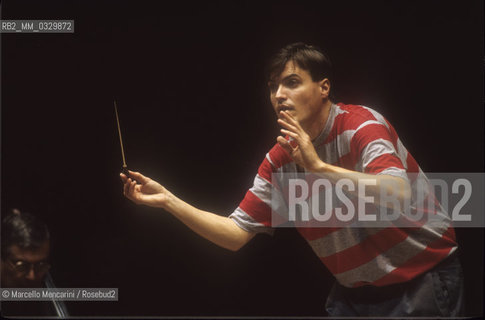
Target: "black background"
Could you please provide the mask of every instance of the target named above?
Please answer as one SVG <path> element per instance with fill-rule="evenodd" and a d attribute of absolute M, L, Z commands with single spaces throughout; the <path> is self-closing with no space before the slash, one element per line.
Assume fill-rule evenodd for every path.
<path fill-rule="evenodd" d="M 166 212 L 133 204 L 122 197 L 120 179 L 121 157 L 113 107 L 114 97 L 118 103 L 128 166 L 163 183 L 172 192 L 197 207 L 229 216 L 251 185 L 258 166 L 278 134 L 263 75 L 264 62 L 276 49 L 298 40 L 324 47 L 334 64 L 335 78 L 333 89 L 340 102 L 367 105 L 379 111 L 394 125 L 401 139 L 425 172 L 483 172 L 484 154 L 483 71 L 483 1 L 336 1 L 222 2 L 181 3 L 152 2 L 2 1 L 2 19 L 75 19 L 75 34 L 2 34 L 2 214 L 14 207 L 40 215 L 50 227 L 53 239 L 52 273 L 59 287 L 119 287 L 119 303 L 82 302 L 68 303 L 71 315 L 180 316 L 205 316 L 324 315 L 323 305 L 333 279 L 294 229 L 277 230 L 274 237 L 260 235 L 237 253 L 228 252 L 197 236 Z M 457 230 L 466 280 L 468 315 L 482 313 L 483 283 L 483 229 Z"/>

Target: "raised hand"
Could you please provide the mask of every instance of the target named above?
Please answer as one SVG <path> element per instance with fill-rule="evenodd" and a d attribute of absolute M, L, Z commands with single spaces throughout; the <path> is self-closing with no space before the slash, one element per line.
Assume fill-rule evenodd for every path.
<path fill-rule="evenodd" d="M 282 136 L 277 136 L 277 141 L 290 155 L 297 164 L 311 172 L 316 172 L 320 170 L 324 164 L 322 160 L 318 156 L 309 135 L 305 132 L 297 120 L 286 111 L 281 111 L 279 115 L 283 116 L 277 122 L 284 128 L 280 130 L 282 133 L 289 136 L 293 141 L 288 141 Z"/>
<path fill-rule="evenodd" d="M 164 207 L 164 206 L 171 195 L 172 194 L 157 182 L 145 176 L 138 172 L 129 171 L 130 178 L 120 172 L 120 178 L 124 184 L 123 193 L 126 197 L 136 203 L 154 207 Z"/>

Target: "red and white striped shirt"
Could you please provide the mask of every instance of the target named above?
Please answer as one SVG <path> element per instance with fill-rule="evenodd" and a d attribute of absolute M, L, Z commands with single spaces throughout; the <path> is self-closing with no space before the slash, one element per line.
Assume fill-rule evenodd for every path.
<path fill-rule="evenodd" d="M 433 214 L 442 216 L 438 223 L 422 223 L 410 228 L 392 226 L 375 228 L 330 227 L 322 228 L 296 226 L 299 232 L 304 237 L 321 260 L 341 284 L 347 287 L 356 287 L 364 285 L 383 286 L 407 281 L 428 270 L 448 256 L 457 249 L 454 231 L 448 218 L 439 206 Z M 394 129 L 388 121 L 376 111 L 364 106 L 337 104 L 332 104 L 326 125 L 322 132 L 313 142 L 318 155 L 324 162 L 351 170 L 371 174 L 381 174 L 397 176 L 409 180 L 414 198 L 418 185 L 427 183 L 427 179 L 415 160 L 402 144 Z M 288 173 L 297 171 L 296 165 L 288 153 L 277 143 L 268 153 L 260 166 L 252 187 L 247 193 L 237 209 L 229 216 L 243 229 L 252 232 L 273 232 L 275 211 L 288 210 L 287 198 L 272 199 L 272 190 L 276 189 L 272 182 L 272 175 L 276 173 Z M 435 201 L 431 192 L 430 200 Z M 410 203 L 417 203 L 413 198 Z"/>

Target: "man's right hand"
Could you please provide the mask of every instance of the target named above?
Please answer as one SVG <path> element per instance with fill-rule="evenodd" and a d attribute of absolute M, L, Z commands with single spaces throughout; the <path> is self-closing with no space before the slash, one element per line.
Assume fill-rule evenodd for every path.
<path fill-rule="evenodd" d="M 171 195 L 171 193 L 158 183 L 150 178 L 144 176 L 138 172 L 129 171 L 130 178 L 120 172 L 120 178 L 124 184 L 123 193 L 127 198 L 138 204 L 143 204 L 149 206 L 163 208 Z"/>
<path fill-rule="evenodd" d="M 254 237 L 255 233 L 246 231 L 237 225 L 233 220 L 228 217 L 218 215 L 207 211 L 203 211 L 188 204 L 175 196 L 155 181 L 137 172 L 129 171 L 129 178 L 121 172 L 120 177 L 124 184 L 124 195 L 129 199 L 138 204 L 142 204 L 154 207 L 159 207 L 169 212 L 198 234 L 218 245 L 233 251 L 237 251 L 251 239 Z"/>

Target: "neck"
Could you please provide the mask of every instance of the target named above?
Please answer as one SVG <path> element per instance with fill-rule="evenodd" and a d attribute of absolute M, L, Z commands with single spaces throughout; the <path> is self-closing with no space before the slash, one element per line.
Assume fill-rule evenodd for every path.
<path fill-rule="evenodd" d="M 303 128 L 307 133 L 310 137 L 312 141 L 316 139 L 323 130 L 324 129 L 328 119 L 332 103 L 330 100 L 326 100 L 323 104 L 323 105 L 320 111 L 312 121 L 312 122 L 307 125 L 308 126 L 303 126 Z"/>

